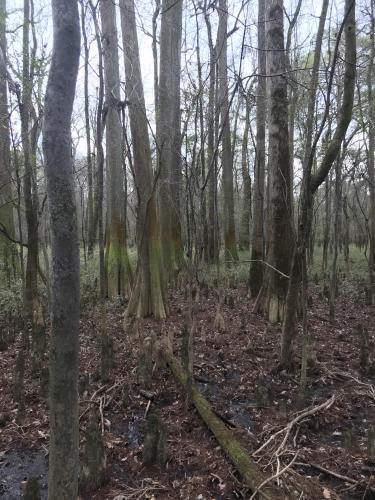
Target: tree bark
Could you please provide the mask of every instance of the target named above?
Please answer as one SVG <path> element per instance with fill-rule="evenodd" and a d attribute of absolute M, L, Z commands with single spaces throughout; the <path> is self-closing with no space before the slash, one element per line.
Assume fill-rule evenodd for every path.
<path fill-rule="evenodd" d="M 217 263 L 219 256 L 219 247 L 217 230 L 217 184 L 216 167 L 214 146 L 215 136 L 215 91 L 216 69 L 216 53 L 212 36 L 212 29 L 206 4 L 204 15 L 207 32 L 209 51 L 209 81 L 208 98 L 207 121 L 207 139 L 208 191 L 207 195 L 208 201 L 208 263 Z"/>
<path fill-rule="evenodd" d="M 249 171 L 248 152 L 248 140 L 250 125 L 250 105 L 248 96 L 245 95 L 245 125 L 243 135 L 241 157 L 241 165 L 243 185 L 243 195 L 241 220 L 240 225 L 239 244 L 239 248 L 243 250 L 249 250 L 250 246 L 250 231 L 251 209 L 251 179 Z"/>
<path fill-rule="evenodd" d="M 46 91 L 43 139 L 52 242 L 52 285 L 50 367 L 50 437 L 49 460 L 49 481 L 48 496 L 49 500 L 71 500 L 77 497 L 78 481 L 79 431 L 78 422 L 78 343 L 80 300 L 79 277 L 79 249 L 74 189 L 73 167 L 71 153 L 71 135 L 70 131 L 73 103 L 79 63 L 80 41 L 80 30 L 77 0 L 52 0 L 53 28 L 53 50 L 50 71 Z"/>
<path fill-rule="evenodd" d="M 270 179 L 270 226 L 269 245 L 267 259 L 269 263 L 274 269 L 267 267 L 267 277 L 265 301 L 265 313 L 272 324 L 282 320 L 283 316 L 288 284 L 288 280 L 285 276 L 289 276 L 293 237 L 292 212 L 292 197 L 290 175 L 290 163 L 288 125 L 287 81 L 285 76 L 286 66 L 286 57 L 284 45 L 284 34 L 283 27 L 284 23 L 283 0 L 270 0 L 266 15 L 267 65 L 267 74 L 269 78 L 269 143 L 268 147 Z"/>
<path fill-rule="evenodd" d="M 0 0 L 0 255 L 6 268 L 10 268 L 11 262 L 12 244 L 6 236 L 2 236 L 2 230 L 11 237 L 14 237 L 13 204 L 12 197 L 12 181 L 10 157 L 9 125 L 7 79 L 7 55 L 6 32 L 6 0 Z"/>
<path fill-rule="evenodd" d="M 84 55 L 84 109 L 85 119 L 87 172 L 87 228 L 88 250 L 89 255 L 92 255 L 95 243 L 96 229 L 94 226 L 94 212 L 93 189 L 93 168 L 92 163 L 91 140 L 90 113 L 89 90 L 88 86 L 89 72 L 89 58 L 90 54 L 86 30 L 87 14 L 87 7 L 84 6 L 84 1 L 80 0 L 81 6 L 81 28 L 83 41 Z"/>
<path fill-rule="evenodd" d="M 220 125 L 222 129 L 222 175 L 224 202 L 224 233 L 225 259 L 227 263 L 238 260 L 238 256 L 236 242 L 236 235 L 234 217 L 233 167 L 233 159 L 231 143 L 231 136 L 229 116 L 228 83 L 227 66 L 227 29 L 228 9 L 226 0 L 219 0 L 219 20 L 217 44 L 218 60 L 218 75 L 219 95 L 220 117 Z"/>
<path fill-rule="evenodd" d="M 367 77 L 368 105 L 368 146 L 367 150 L 368 158 L 367 165 L 369 181 L 370 203 L 369 224 L 370 253 L 369 258 L 369 274 L 371 293 L 371 299 L 374 303 L 375 291 L 375 163 L 374 159 L 375 149 L 375 102 L 373 88 L 374 69 L 375 49 L 375 34 L 374 1 L 370 0 L 370 21 L 371 25 L 370 38 L 370 50 Z"/>
<path fill-rule="evenodd" d="M 306 149 L 299 217 L 297 239 L 294 249 L 290 280 L 289 281 L 286 309 L 282 332 L 282 336 L 280 360 L 281 366 L 290 366 L 293 359 L 292 344 L 296 334 L 296 305 L 301 281 L 302 265 L 311 232 L 313 197 L 318 188 L 325 179 L 338 154 L 352 115 L 355 84 L 356 66 L 355 2 L 351 0 L 346 0 L 345 16 L 337 42 L 335 54 L 338 54 L 338 44 L 343 29 L 345 33 L 345 71 L 342 103 L 339 111 L 336 130 L 327 147 L 326 151 L 316 172 L 312 174 L 312 167 L 319 133 L 315 138 L 308 152 Z M 321 44 L 321 38 L 323 34 L 325 17 L 324 12 L 325 4 L 323 3 L 315 53 L 314 57 L 313 78 L 309 98 L 309 107 L 314 107 L 316 88 L 314 84 L 319 68 Z M 335 61 L 331 70 L 330 82 L 332 83 Z M 329 109 L 325 109 L 325 116 L 327 118 Z M 324 124 L 324 119 L 320 127 L 320 133 Z"/>
<path fill-rule="evenodd" d="M 162 269 L 160 233 L 155 192 L 155 187 L 152 172 L 152 161 L 144 96 L 141 73 L 134 4 L 134 0 L 120 0 L 125 70 L 126 94 L 129 105 L 129 115 L 133 146 L 135 182 L 138 196 L 137 227 L 138 260 L 135 283 L 130 299 L 127 314 L 142 317 L 152 314 L 157 318 L 166 318 L 167 310 Z"/>
<path fill-rule="evenodd" d="M 37 273 L 38 265 L 38 194 L 34 177 L 30 135 L 30 124 L 32 100 L 32 87 L 31 68 L 34 62 L 30 60 L 30 0 L 24 0 L 23 48 L 22 79 L 22 92 L 21 101 L 19 101 L 21 122 L 21 134 L 24 162 L 24 194 L 27 229 L 27 238 L 28 246 L 26 266 L 25 283 L 24 311 L 26 319 L 32 323 L 34 312 L 38 307 Z"/>
<path fill-rule="evenodd" d="M 181 176 L 181 165 L 180 100 L 180 83 L 182 16 L 183 0 L 163 0 L 161 12 L 159 87 L 157 118 L 157 134 L 159 165 L 160 172 L 159 179 L 159 205 L 163 262 L 165 275 L 171 275 L 180 268 L 183 258 L 183 251 L 181 229 L 180 198 Z"/>
<path fill-rule="evenodd" d="M 128 256 L 126 236 L 126 221 L 124 215 L 124 183 L 122 165 L 122 129 L 119 111 L 120 93 L 118 42 L 116 19 L 116 8 L 113 0 L 100 0 L 100 11 L 102 31 L 105 87 L 106 122 L 106 151 L 107 195 L 108 205 L 106 227 L 106 263 L 107 291 L 109 297 L 115 297 L 119 295 L 129 296 L 131 291 L 132 273 Z"/>
<path fill-rule="evenodd" d="M 257 297 L 259 293 L 263 283 L 264 237 L 264 196 L 265 174 L 265 135 L 266 113 L 266 78 L 261 75 L 266 75 L 266 57 L 265 18 L 265 1 L 259 0 L 258 5 L 258 73 L 259 71 L 256 104 L 256 152 L 254 173 L 253 198 L 251 252 L 251 261 L 249 277 L 249 288 L 252 297 Z"/>

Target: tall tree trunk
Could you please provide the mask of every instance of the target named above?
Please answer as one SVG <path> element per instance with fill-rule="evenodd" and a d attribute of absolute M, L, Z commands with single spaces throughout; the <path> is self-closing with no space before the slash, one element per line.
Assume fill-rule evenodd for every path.
<path fill-rule="evenodd" d="M 33 179 L 34 175 L 30 136 L 29 130 L 30 126 L 32 99 L 32 90 L 31 67 L 34 61 L 30 61 L 30 0 L 24 0 L 23 48 L 22 91 L 22 95 L 20 105 L 21 127 L 21 132 L 25 171 L 24 174 L 24 194 L 27 229 L 27 238 L 28 246 L 26 267 L 25 282 L 24 312 L 27 319 L 32 322 L 34 313 L 37 309 L 38 298 L 37 281 L 38 257 L 38 194 L 36 191 L 36 183 Z"/>
<path fill-rule="evenodd" d="M 267 259 L 270 266 L 267 270 L 267 283 L 265 309 L 268 319 L 273 323 L 280 321 L 283 317 L 288 284 L 293 238 L 292 213 L 292 197 L 290 177 L 290 163 L 288 125 L 287 81 L 285 77 L 286 65 L 286 57 L 284 45 L 284 34 L 283 27 L 284 23 L 283 0 L 270 0 L 266 15 L 267 65 L 267 73 L 269 77 L 269 143 L 268 147 L 270 176 L 270 212 L 269 245 Z"/>
<path fill-rule="evenodd" d="M 251 261 L 249 279 L 249 288 L 252 297 L 257 297 L 261 289 L 263 283 L 264 255 L 264 189 L 265 179 L 265 135 L 266 113 L 266 78 L 261 76 L 266 74 L 266 57 L 265 18 L 265 1 L 259 0 L 258 5 L 258 46 L 260 50 L 258 50 L 258 84 L 256 102 L 256 153 L 254 173 L 253 198 L 251 252 Z"/>
<path fill-rule="evenodd" d="M 199 160 L 200 166 L 200 170 L 201 186 L 199 186 L 200 206 L 200 231 L 200 242 L 197 254 L 200 259 L 203 250 L 203 257 L 205 262 L 209 262 L 208 241 L 207 201 L 205 185 L 206 179 L 206 159 L 205 136 L 204 103 L 203 94 L 204 82 L 203 84 L 201 57 L 200 42 L 200 34 L 197 10 L 195 13 L 197 38 L 197 65 L 199 88 L 198 105 L 200 138 L 200 156 Z"/>
<path fill-rule="evenodd" d="M 91 142 L 90 109 L 88 81 L 89 75 L 89 57 L 90 53 L 89 48 L 86 30 L 87 14 L 87 6 L 85 7 L 83 0 L 80 0 L 81 6 L 81 27 L 83 40 L 84 56 L 84 107 L 85 119 L 87 172 L 87 226 L 88 252 L 90 256 L 94 248 L 96 232 L 96 227 L 94 227 L 94 213 L 93 190 L 93 170 L 92 163 Z"/>
<path fill-rule="evenodd" d="M 135 15 L 134 0 L 120 0 L 125 69 L 126 93 L 129 104 L 129 116 L 133 145 L 134 167 L 135 180 L 138 197 L 137 229 L 138 260 L 135 283 L 128 306 L 128 314 L 143 317 L 152 314 L 157 318 L 165 318 L 167 313 L 166 301 L 162 273 L 161 247 L 155 188 L 152 172 L 152 161 L 144 96 L 141 73 Z"/>
<path fill-rule="evenodd" d="M 251 179 L 249 171 L 248 152 L 248 140 L 250 125 L 250 104 L 248 96 L 245 95 L 245 107 L 246 111 L 245 116 L 245 125 L 243 135 L 241 157 L 241 165 L 243 184 L 243 203 L 240 226 L 239 243 L 240 250 L 249 250 L 250 246 L 250 230 L 251 208 Z"/>
<path fill-rule="evenodd" d="M 95 191 L 94 219 L 91 231 L 96 232 L 96 226 L 98 230 L 99 250 L 99 286 L 100 297 L 103 301 L 106 292 L 105 275 L 104 235 L 103 220 L 104 177 L 104 154 L 103 145 L 104 123 L 104 82 L 103 59 L 102 47 L 100 31 L 97 13 L 97 7 L 94 7 L 91 0 L 89 2 L 94 24 L 96 42 L 98 54 L 98 73 L 99 77 L 98 100 L 96 114 L 96 128 L 95 133 L 96 153 L 96 174 L 97 178 L 96 182 Z M 90 238 L 94 241 L 94 235 Z"/>
<path fill-rule="evenodd" d="M 50 367 L 50 394 L 49 398 L 50 420 L 49 474 L 48 495 L 49 500 L 71 500 L 77 498 L 78 480 L 79 438 L 78 413 L 78 343 L 80 300 L 79 277 L 79 249 L 74 189 L 73 167 L 71 153 L 71 118 L 79 63 L 80 41 L 80 30 L 77 0 L 52 0 L 53 28 L 53 50 L 50 71 L 46 91 L 43 139 L 52 242 L 52 285 Z"/>
<path fill-rule="evenodd" d="M 12 200 L 12 180 L 10 158 L 9 121 L 7 83 L 7 55 L 6 32 L 6 0 L 0 0 L 0 258 L 3 262 L 5 267 L 9 268 L 11 264 L 12 244 L 6 236 L 1 234 L 2 232 L 14 239 L 13 203 Z"/>
<path fill-rule="evenodd" d="M 106 251 L 106 263 L 107 291 L 109 297 L 115 297 L 119 295 L 129 296 L 131 289 L 132 274 L 127 250 L 126 231 L 126 221 L 124 215 L 124 183 L 122 165 L 122 129 L 119 111 L 120 93 L 119 61 L 118 50 L 118 41 L 116 21 L 116 8 L 113 0 L 100 0 L 100 10 L 102 29 L 105 88 L 105 101 L 107 109 L 106 120 L 106 150 L 107 194 Z"/>
<path fill-rule="evenodd" d="M 206 4 L 204 15 L 207 31 L 209 50 L 209 81 L 208 98 L 207 121 L 207 163 L 208 167 L 207 178 L 208 187 L 207 191 L 208 207 L 208 262 L 213 263 L 217 263 L 219 256 L 219 251 L 216 215 L 216 201 L 217 187 L 216 164 L 215 159 L 216 155 L 214 150 L 215 134 L 215 91 L 216 69 L 216 52 L 213 42 L 212 29 Z"/>
<path fill-rule="evenodd" d="M 344 160 L 344 150 L 341 155 L 339 154 L 335 163 L 335 188 L 334 211 L 333 247 L 333 255 L 330 280 L 329 312 L 330 321 L 333 322 L 335 315 L 335 303 L 337 295 L 337 270 L 337 264 L 339 249 L 339 242 L 341 230 L 341 225 L 342 219 L 341 215 L 342 207 L 342 164 Z"/>
<path fill-rule="evenodd" d="M 236 235 L 234 217 L 233 167 L 233 158 L 231 144 L 231 136 L 229 116 L 228 82 L 227 67 L 227 29 L 228 9 L 226 0 L 219 0 L 219 20 L 217 44 L 218 60 L 218 74 L 220 115 L 221 119 L 220 123 L 222 130 L 222 175 L 224 202 L 224 233 L 225 259 L 227 263 L 238 260 L 238 256 L 236 242 Z"/>
<path fill-rule="evenodd" d="M 370 21 L 371 25 L 370 40 L 370 50 L 367 77 L 368 107 L 368 149 L 367 147 L 368 159 L 367 163 L 369 182 L 370 202 L 369 223 L 370 254 L 369 259 L 369 274 L 372 302 L 374 302 L 375 292 L 375 163 L 374 159 L 375 149 L 375 103 L 373 87 L 374 71 L 375 45 L 375 35 L 374 0 L 370 0 L 371 5 L 370 10 Z"/>
<path fill-rule="evenodd" d="M 330 186 L 330 179 L 328 175 L 324 184 L 324 205 L 325 209 L 324 216 L 323 242 L 322 259 L 322 270 L 324 277 L 326 272 L 328 263 L 328 251 L 330 228 L 331 210 L 331 202 L 329 184 Z"/>
<path fill-rule="evenodd" d="M 332 85 L 334 72 L 337 59 L 338 49 L 342 31 L 345 30 L 345 71 L 342 103 L 338 115 L 336 129 L 316 172 L 312 175 L 312 167 L 316 151 L 316 147 L 324 125 L 328 117 L 329 107 L 327 106 L 318 132 L 309 149 L 305 149 L 304 167 L 297 239 L 294 249 L 284 322 L 283 324 L 280 360 L 281 366 L 290 366 L 293 359 L 292 345 L 296 332 L 296 307 L 301 279 L 302 267 L 311 231 L 313 197 L 319 187 L 323 183 L 331 168 L 340 150 L 342 142 L 351 119 L 352 113 L 355 84 L 356 64 L 355 2 L 351 0 L 346 0 L 344 21 L 340 28 L 336 44 L 335 53 L 329 82 L 330 88 Z M 312 79 L 308 103 L 309 109 L 314 109 L 320 58 L 321 44 L 324 28 L 325 17 L 324 13 L 327 6 L 323 2 L 314 58 Z"/>
<path fill-rule="evenodd" d="M 163 262 L 166 275 L 179 269 L 183 258 L 183 251 L 181 229 L 180 198 L 181 176 L 181 165 L 180 100 L 180 77 L 181 55 L 182 15 L 183 1 L 163 0 L 161 12 L 160 51 L 159 87 L 157 119 L 158 117 L 157 130 L 158 151 L 160 174 L 159 203 Z"/>

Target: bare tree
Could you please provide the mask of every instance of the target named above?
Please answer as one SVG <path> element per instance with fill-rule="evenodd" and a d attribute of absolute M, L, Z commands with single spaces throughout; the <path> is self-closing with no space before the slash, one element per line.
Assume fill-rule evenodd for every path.
<path fill-rule="evenodd" d="M 281 350 L 281 366 L 289 366 L 292 362 L 292 343 L 296 333 L 296 306 L 302 273 L 303 264 L 309 239 L 311 233 L 313 197 L 319 187 L 324 181 L 338 155 L 352 116 L 356 69 L 356 40 L 355 17 L 355 0 L 346 0 L 345 7 L 345 17 L 338 34 L 329 82 L 327 101 L 324 116 L 314 140 L 305 155 L 297 238 L 294 248 L 283 327 Z M 345 67 L 342 103 L 338 113 L 337 124 L 334 134 L 327 145 L 325 153 L 316 171 L 312 175 L 312 168 L 317 144 L 329 112 L 329 104 L 334 72 L 338 56 L 339 42 L 343 31 L 345 31 Z M 323 2 L 314 60 L 313 78 L 309 98 L 309 106 L 314 106 L 316 87 L 314 83 L 319 69 L 321 38 L 323 34 L 325 17 L 324 10 L 327 6 Z"/>

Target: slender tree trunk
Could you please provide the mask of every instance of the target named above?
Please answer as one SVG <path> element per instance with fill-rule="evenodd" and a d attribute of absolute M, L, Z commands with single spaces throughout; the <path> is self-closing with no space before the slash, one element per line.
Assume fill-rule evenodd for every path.
<path fill-rule="evenodd" d="M 249 279 L 249 288 L 252 297 L 257 297 L 261 289 L 263 282 L 264 238 L 264 196 L 265 174 L 265 135 L 266 113 L 266 77 L 258 76 L 258 82 L 256 104 L 256 152 L 254 173 L 252 227 L 251 250 L 251 261 Z M 266 57 L 265 18 L 265 1 L 259 0 L 258 5 L 258 48 L 258 70 L 260 76 L 266 74 Z"/>
<path fill-rule="evenodd" d="M 338 54 L 338 46 L 343 28 L 345 32 L 345 71 L 342 103 L 338 114 L 337 125 L 335 132 L 327 147 L 325 154 L 316 172 L 312 175 L 312 169 L 319 133 L 311 144 L 310 149 L 305 151 L 305 158 L 299 216 L 297 240 L 295 245 L 289 283 L 285 315 L 282 332 L 282 337 L 280 361 L 281 366 L 290 366 L 293 360 L 292 344 L 296 333 L 296 307 L 301 279 L 302 265 L 311 232 L 313 196 L 328 174 L 340 150 L 346 131 L 351 119 L 352 113 L 355 83 L 356 63 L 355 2 L 351 0 L 346 0 L 345 16 L 337 42 L 335 54 Z M 323 35 L 325 17 L 324 12 L 326 6 L 323 2 L 317 38 L 317 43 L 314 57 L 312 82 L 309 95 L 308 106 L 314 108 L 317 79 L 319 68 L 322 35 Z M 320 134 L 328 115 L 329 108 L 326 108 L 324 116 L 320 129 Z M 335 62 L 331 70 L 330 82 L 332 82 L 335 66 Z"/>
<path fill-rule="evenodd" d="M 215 91 L 216 69 L 216 54 L 212 36 L 212 29 L 208 13 L 205 7 L 204 15 L 207 31 L 209 50 L 209 81 L 208 98 L 207 121 L 207 160 L 208 170 L 207 174 L 208 178 L 208 194 L 207 192 L 208 205 L 208 262 L 212 263 L 216 263 L 219 257 L 216 215 L 216 201 L 217 181 L 215 163 L 214 141 L 215 139 Z"/>
<path fill-rule="evenodd" d="M 199 88 L 198 104 L 199 120 L 200 142 L 200 171 L 201 185 L 203 186 L 206 181 L 206 159 L 205 136 L 204 104 L 203 93 L 204 84 L 203 83 L 201 58 L 200 41 L 200 34 L 197 11 L 196 14 L 197 47 L 197 64 Z M 206 190 L 199 186 L 200 206 L 200 243 L 198 255 L 201 257 L 201 251 L 203 251 L 203 257 L 205 262 L 209 262 L 209 251 L 208 246 L 209 240 L 208 236 L 207 203 Z"/>
<path fill-rule="evenodd" d="M 38 231 L 37 208 L 38 193 L 32 190 L 37 186 L 33 179 L 34 174 L 32 166 L 33 165 L 29 131 L 30 123 L 32 101 L 32 81 L 30 77 L 31 73 L 30 52 L 30 0 L 24 0 L 23 48 L 22 91 L 22 95 L 20 104 L 21 126 L 21 132 L 25 171 L 24 174 L 24 194 L 27 229 L 27 239 L 28 245 L 25 280 L 25 289 L 24 308 L 25 316 L 29 321 L 33 322 L 33 315 L 37 308 L 38 299 L 37 280 L 38 258 Z"/>
<path fill-rule="evenodd" d="M 129 102 L 129 115 L 133 146 L 135 182 L 138 196 L 137 227 L 138 260 L 135 283 L 130 299 L 127 314 L 142 317 L 152 314 L 157 318 L 166 318 L 167 310 L 162 272 L 161 247 L 155 188 L 152 172 L 152 161 L 144 96 L 141 73 L 137 33 L 134 4 L 134 0 L 120 0 L 126 84 L 126 95 Z"/>
<path fill-rule="evenodd" d="M 71 118 L 79 63 L 80 41 L 80 30 L 77 0 L 53 0 L 52 9 L 54 34 L 52 59 L 46 91 L 43 139 L 52 242 L 52 285 L 50 367 L 50 395 L 49 399 L 50 417 L 49 477 L 48 494 L 49 500 L 71 500 L 77 498 L 78 480 L 79 438 L 78 413 L 78 340 L 80 301 L 79 278 L 79 249 L 75 202 L 73 167 L 71 153 Z"/>
<path fill-rule="evenodd" d="M 13 205 L 12 197 L 12 180 L 10 158 L 10 143 L 9 139 L 10 135 L 9 126 L 8 103 L 7 82 L 7 55 L 6 32 L 6 0 L 0 0 L 0 258 L 6 267 L 10 266 L 12 251 L 12 244 L 6 236 L 2 236 L 2 230 L 11 237 L 14 237 Z"/>
<path fill-rule="evenodd" d="M 268 318 L 273 324 L 283 319 L 288 283 L 288 278 L 290 267 L 293 237 L 292 212 L 292 197 L 290 175 L 291 170 L 290 165 L 288 122 L 287 82 L 284 75 L 286 70 L 286 56 L 284 47 L 283 16 L 283 0 L 271 0 L 266 15 L 267 63 L 267 73 L 269 77 L 269 144 L 268 148 L 269 156 L 270 182 L 270 213 L 269 244 L 267 260 L 272 267 L 267 267 L 267 284 L 265 310 Z"/>
<path fill-rule="evenodd" d="M 99 289 L 100 297 L 103 301 L 106 292 L 105 273 L 104 235 L 103 220 L 104 177 L 104 154 L 103 145 L 104 123 L 104 112 L 103 108 L 104 102 L 104 82 L 103 59 L 100 31 L 97 15 L 97 9 L 93 5 L 91 0 L 89 0 L 89 3 L 93 18 L 98 55 L 98 70 L 99 78 L 98 99 L 96 115 L 96 125 L 95 138 L 97 154 L 96 157 L 96 173 L 97 177 L 96 188 L 94 212 L 94 219 L 92 229 L 96 233 L 96 226 L 98 230 L 99 250 Z M 94 240 L 94 235 L 91 239 Z"/>
<path fill-rule="evenodd" d="M 339 155 L 335 163 L 335 188 L 334 211 L 333 249 L 333 255 L 330 282 L 329 313 L 330 321 L 333 322 L 335 315 L 335 302 L 337 294 L 337 264 L 339 249 L 339 242 L 341 230 L 341 221 L 342 199 L 342 163 L 344 159 L 344 154 Z"/>
<path fill-rule="evenodd" d="M 324 224 L 323 235 L 323 244 L 322 263 L 322 267 L 323 275 L 325 275 L 327 269 L 328 259 L 329 231 L 330 233 L 330 217 L 331 219 L 330 212 L 331 212 L 330 207 L 331 202 L 329 188 L 330 180 L 328 175 L 324 184 L 325 198 L 324 197 L 325 212 Z"/>
<path fill-rule="evenodd" d="M 94 214 L 93 191 L 93 170 L 92 163 L 91 140 L 90 113 L 89 115 L 90 108 L 88 83 L 89 73 L 89 55 L 90 55 L 86 29 L 87 11 L 87 7 L 84 6 L 83 0 L 80 0 L 81 6 L 81 28 L 83 41 L 84 55 L 84 105 L 85 121 L 86 141 L 87 175 L 87 226 L 88 252 L 90 256 L 93 251 L 95 242 L 96 230 L 94 226 Z"/>
<path fill-rule="evenodd" d="M 116 21 L 116 8 L 113 0 L 100 0 L 100 10 L 102 29 L 105 88 L 105 100 L 107 109 L 106 120 L 106 156 L 107 188 L 107 201 L 108 205 L 106 231 L 106 272 L 108 297 L 115 297 L 119 295 L 129 296 L 131 290 L 132 274 L 127 250 L 126 231 L 126 222 L 124 212 L 124 182 L 122 166 L 122 129 L 119 111 L 120 93 L 119 61 L 118 50 L 118 41 Z"/>
<path fill-rule="evenodd" d="M 249 250 L 250 246 L 250 231 L 251 209 L 251 179 L 249 171 L 248 152 L 248 140 L 250 124 L 250 107 L 249 98 L 245 95 L 245 107 L 246 111 L 245 118 L 245 125 L 243 133 L 241 160 L 241 165 L 243 184 L 243 203 L 240 226 L 239 243 L 240 250 Z"/>
<path fill-rule="evenodd" d="M 369 227 L 370 250 L 369 263 L 369 274 L 372 302 L 374 302 L 375 292 L 375 163 L 374 159 L 375 149 L 375 103 L 373 87 L 375 50 L 375 35 L 374 0 L 370 0 L 370 21 L 371 25 L 370 40 L 370 51 L 367 76 L 368 108 L 368 146 L 367 151 L 368 155 L 368 159 L 367 163 L 368 167 L 369 186 L 370 198 Z"/>
<path fill-rule="evenodd" d="M 231 136 L 229 114 L 228 86 L 227 63 L 227 27 L 228 9 L 226 0 L 219 0 L 219 19 L 217 51 L 218 51 L 218 73 L 220 116 L 221 120 L 220 123 L 222 130 L 222 175 L 224 202 L 224 233 L 225 259 L 227 263 L 238 260 L 234 215 L 233 169 L 233 160 L 231 144 Z"/>

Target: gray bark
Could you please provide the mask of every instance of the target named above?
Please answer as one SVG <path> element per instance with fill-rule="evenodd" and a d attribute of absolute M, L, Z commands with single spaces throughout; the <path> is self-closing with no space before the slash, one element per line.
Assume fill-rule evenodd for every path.
<path fill-rule="evenodd" d="M 257 297 L 262 286 L 263 280 L 264 239 L 264 196 L 265 174 L 265 135 L 266 113 L 266 77 L 258 76 L 258 82 L 256 104 L 256 153 L 254 173 L 252 223 L 251 254 L 251 262 L 249 278 L 249 286 L 252 297 Z M 266 61 L 265 16 L 265 1 L 259 0 L 258 5 L 258 73 L 261 75 L 266 75 Z"/>
<path fill-rule="evenodd" d="M 50 71 L 46 91 L 43 136 L 43 146 L 50 218 L 52 255 L 52 283 L 50 365 L 50 437 L 49 460 L 49 500 L 71 500 L 77 497 L 78 481 L 79 430 L 78 423 L 78 343 L 80 300 L 79 273 L 79 250 L 74 189 L 74 181 L 71 151 L 71 118 L 78 70 L 80 46 L 80 30 L 77 0 L 52 0 L 53 24 L 53 50 Z"/>
<path fill-rule="evenodd" d="M 288 281 L 283 275 L 289 275 L 292 247 L 293 230 L 292 223 L 292 199 L 290 173 L 291 173 L 289 148 L 287 82 L 285 77 L 286 65 L 286 57 L 284 43 L 283 17 L 283 0 L 270 0 L 266 15 L 267 71 L 269 78 L 269 143 L 268 147 L 270 178 L 270 233 L 267 260 L 277 271 L 269 267 L 267 273 L 266 313 L 270 321 L 274 323 L 281 320 L 283 316 L 283 309 L 287 293 Z"/>
<path fill-rule="evenodd" d="M 110 298 L 119 295 L 126 296 L 130 294 L 131 278 L 131 271 L 127 252 L 126 233 L 126 224 L 123 201 L 124 197 L 122 159 L 122 129 L 119 111 L 120 93 L 119 61 L 115 3 L 111 0 L 100 0 L 100 12 L 102 28 L 104 72 L 105 84 L 105 102 L 107 110 L 106 119 L 106 156 L 107 204 L 108 202 L 106 233 L 106 265 L 108 294 Z"/>
<path fill-rule="evenodd" d="M 238 252 L 237 254 L 234 214 L 233 168 L 233 159 L 231 143 L 231 135 L 229 117 L 228 80 L 227 61 L 227 27 L 228 9 L 226 0 L 219 0 L 219 20 L 217 44 L 218 60 L 218 79 L 219 89 L 220 123 L 222 130 L 222 175 L 224 202 L 224 233 L 225 255 L 226 261 L 238 260 Z"/>

